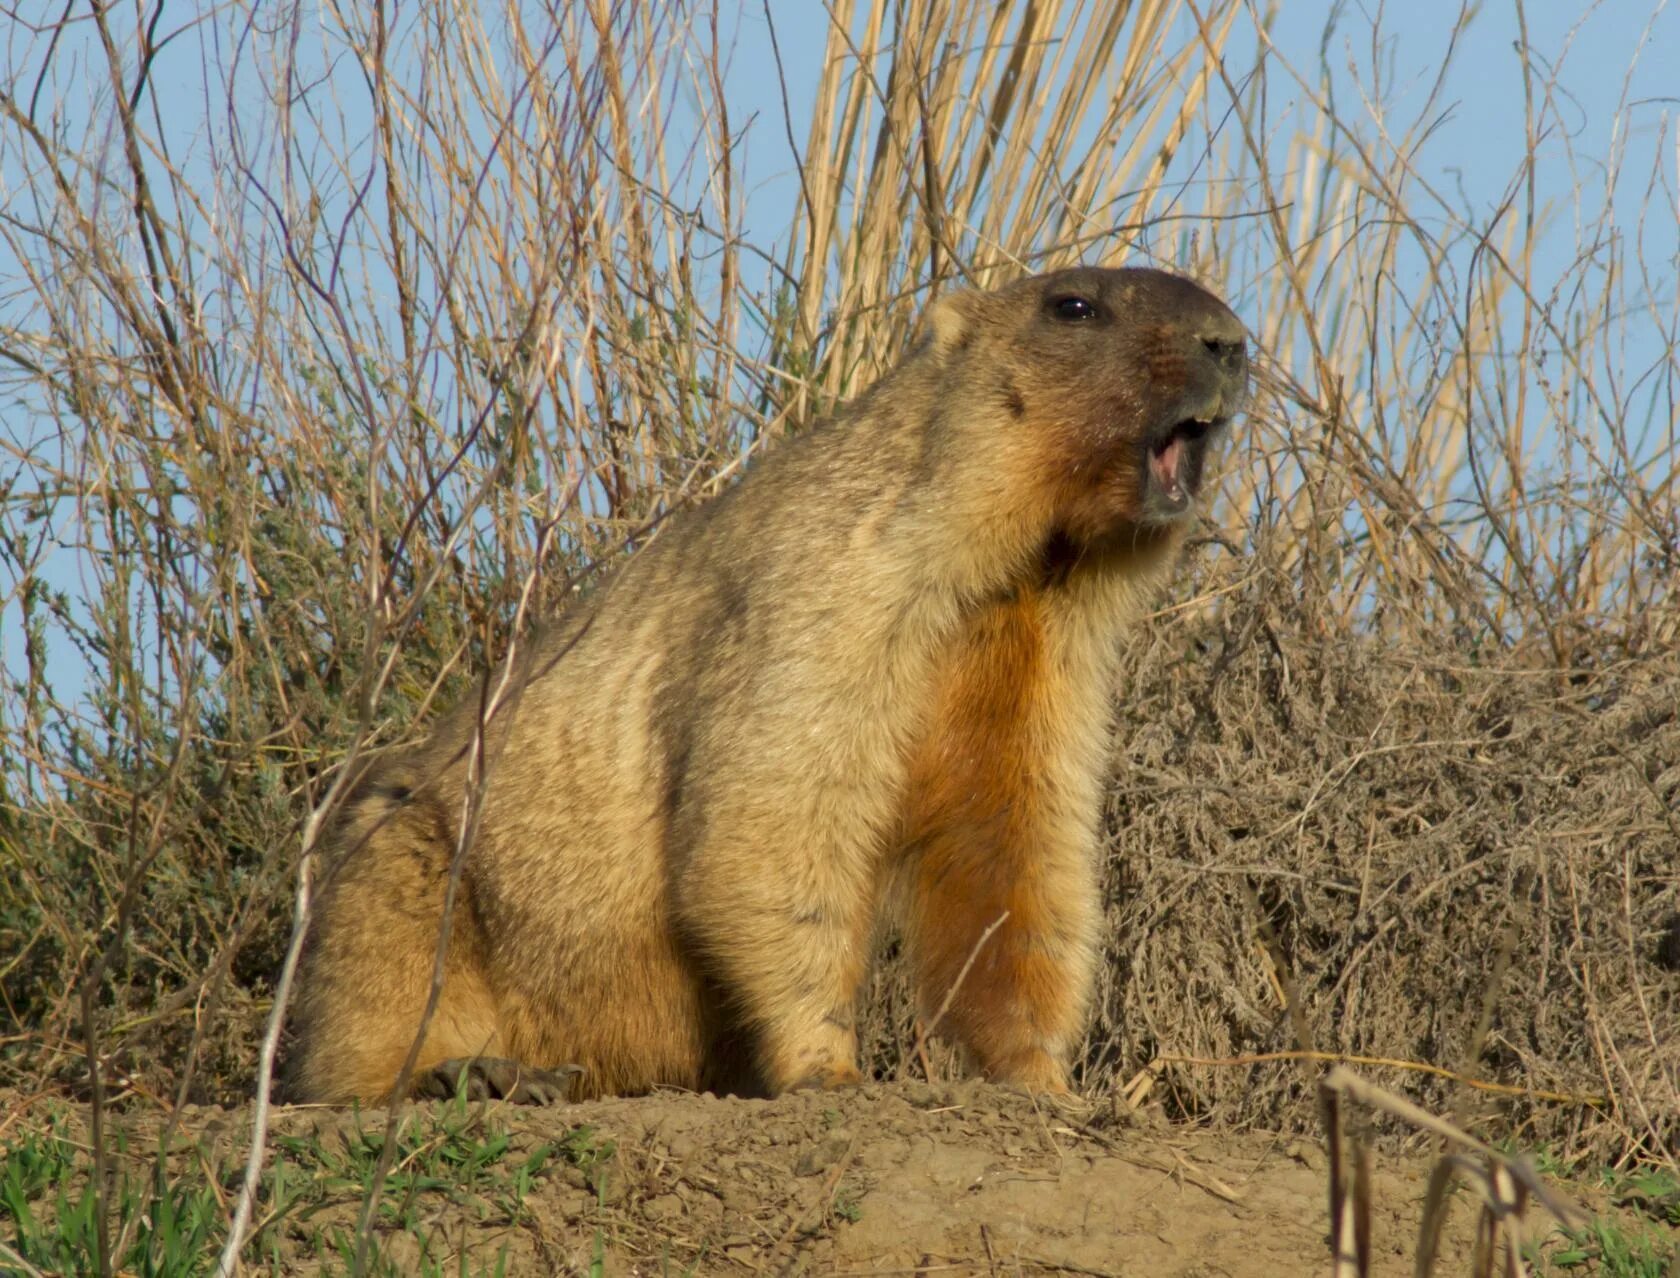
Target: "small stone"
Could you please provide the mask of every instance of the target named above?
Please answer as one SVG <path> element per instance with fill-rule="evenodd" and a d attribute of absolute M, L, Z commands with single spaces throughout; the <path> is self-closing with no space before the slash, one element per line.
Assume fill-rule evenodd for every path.
<path fill-rule="evenodd" d="M 805 1152 L 795 1164 L 795 1173 L 799 1176 L 811 1176 L 829 1169 L 846 1154 L 851 1145 L 851 1135 L 842 1129 L 834 1132 Z"/>
<path fill-rule="evenodd" d="M 560 1191 L 556 1197 L 561 1214 L 568 1218 L 586 1217 L 596 1205 L 594 1195 L 582 1190 L 567 1188 Z"/>
<path fill-rule="evenodd" d="M 1314 1171 L 1322 1170 L 1326 1164 L 1325 1152 L 1313 1144 L 1303 1140 L 1293 1140 L 1286 1146 L 1284 1152 L 1286 1156 Z"/>
<path fill-rule="evenodd" d="M 937 1102 L 939 1107 L 965 1107 L 974 1099 L 979 1083 L 979 1079 L 967 1078 L 942 1084 L 937 1088 Z"/>
<path fill-rule="evenodd" d="M 697 1151 L 697 1146 L 692 1137 L 685 1135 L 672 1136 L 666 1144 L 666 1151 L 669 1157 L 673 1161 L 686 1163 L 693 1160 Z"/>
<path fill-rule="evenodd" d="M 642 1208 L 644 1216 L 653 1221 L 665 1221 L 677 1218 L 684 1213 L 684 1202 L 677 1194 L 660 1194 L 646 1201 Z"/>

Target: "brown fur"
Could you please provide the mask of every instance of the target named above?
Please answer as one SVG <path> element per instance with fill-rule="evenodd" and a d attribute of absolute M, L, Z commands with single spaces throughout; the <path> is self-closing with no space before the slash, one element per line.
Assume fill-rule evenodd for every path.
<path fill-rule="evenodd" d="M 483 735 L 489 787 L 459 883 L 440 1002 L 417 1060 L 417 1073 L 462 1056 L 582 1067 L 582 1096 L 670 1085 L 761 1090 L 858 1079 L 853 1007 L 881 917 L 903 926 L 929 1015 L 956 986 L 941 1024 L 991 1077 L 1049 1091 L 1064 1089 L 1097 955 L 1096 843 L 1119 627 L 1143 608 L 1172 563 L 1187 520 L 1149 470 L 1149 446 L 1188 418 L 1231 417 L 1247 380 L 1241 324 L 1197 285 L 1162 272 L 1078 270 L 944 299 L 929 316 L 927 339 L 895 371 L 828 423 L 774 449 L 723 497 L 683 516 L 554 627 L 515 651 L 509 688 Z M 327 874 L 305 958 L 291 1081 L 297 1097 L 338 1101 L 390 1093 L 425 1003 L 483 702 L 472 698 L 422 746 L 364 777 L 327 843 Z M 1179 475 L 1192 493 L 1200 481 L 1202 444 L 1186 441 Z M 1068 296 L 1087 299 L 1091 315 L 1070 316 Z"/>

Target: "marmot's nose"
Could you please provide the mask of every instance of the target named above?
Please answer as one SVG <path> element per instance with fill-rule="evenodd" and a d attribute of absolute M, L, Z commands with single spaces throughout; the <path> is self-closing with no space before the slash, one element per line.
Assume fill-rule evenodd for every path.
<path fill-rule="evenodd" d="M 1222 371 L 1230 377 L 1242 377 L 1246 372 L 1246 344 L 1242 337 L 1233 338 L 1223 335 L 1202 337 L 1202 344 Z"/>

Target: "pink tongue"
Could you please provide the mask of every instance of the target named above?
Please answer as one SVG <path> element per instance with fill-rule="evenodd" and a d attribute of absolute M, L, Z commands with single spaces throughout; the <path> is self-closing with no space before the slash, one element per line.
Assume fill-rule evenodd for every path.
<path fill-rule="evenodd" d="M 1163 490 L 1170 496 L 1176 496 L 1179 490 L 1178 469 L 1182 441 L 1175 435 L 1162 449 L 1151 453 L 1151 463 L 1156 476 Z"/>

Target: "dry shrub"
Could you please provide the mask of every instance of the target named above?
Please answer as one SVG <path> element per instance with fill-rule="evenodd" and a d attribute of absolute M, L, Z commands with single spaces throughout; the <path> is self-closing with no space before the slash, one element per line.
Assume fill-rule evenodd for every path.
<path fill-rule="evenodd" d="M 1113 948 L 1082 1079 L 1102 1090 L 1155 1061 L 1178 1113 L 1229 1122 L 1303 1122 L 1312 1111 L 1310 1069 L 1184 1063 L 1290 1047 L 1281 991 L 1294 986 L 1317 1048 L 1476 1071 L 1513 1087 L 1602 1100 L 1500 1099 L 1516 1132 L 1615 1152 L 1672 1150 L 1677 1096 L 1673 949 L 1679 536 L 1672 406 L 1680 381 L 1658 225 L 1612 199 L 1578 210 L 1582 253 L 1543 276 L 1535 188 L 1573 163 L 1556 65 L 1522 48 L 1528 147 L 1510 158 L 1511 200 L 1484 217 L 1445 198 L 1412 167 L 1442 89 L 1397 119 L 1375 68 L 1352 67 L 1368 94 L 1331 98 L 1329 66 L 1301 73 L 1270 48 L 1253 8 L 1152 0 L 1126 5 L 840 0 L 815 88 L 792 228 L 762 243 L 745 232 L 746 122 L 727 91 L 728 14 L 623 0 L 471 7 L 431 0 L 406 6 L 205 6 L 178 31 L 107 5 L 10 38 L 0 129 L 7 212 L 0 532 L 6 675 L 0 714 L 0 1074 L 19 1082 L 168 1097 L 247 1095 L 299 872 L 356 759 L 408 737 L 502 647 L 518 613 L 550 610 L 673 510 L 726 484 L 754 448 L 867 382 L 900 351 L 931 294 L 1068 262 L 1164 261 L 1205 277 L 1251 322 L 1261 362 L 1253 419 L 1233 442 L 1210 536 L 1174 604 L 1129 646 L 1108 878 Z M 873 1037 L 882 1070 L 920 1069 L 890 968 Z M 1462 1061 L 1506 926 L 1519 936 L 1484 1052 Z M 155 87 L 164 76 L 210 105 L 189 145 Z M 1654 166 L 1643 199 L 1657 215 L 1673 204 L 1672 175 Z M 1627 253 L 1609 267 L 1590 246 L 1631 226 Z M 1446 1082 L 1404 1071 L 1392 1083 L 1434 1101 Z M 1659 335 L 1633 368 L 1623 321 Z M 760 151 L 780 143 L 780 120 L 750 123 Z M 1643 162 L 1622 128 L 1613 164 Z M 1275 118 L 1268 86 L 1303 105 Z"/>
<path fill-rule="evenodd" d="M 1217 1060 L 1296 1047 L 1285 992 L 1297 990 L 1315 1049 L 1443 1066 L 1510 1086 L 1499 1129 L 1568 1144 L 1586 1132 L 1604 1153 L 1630 1142 L 1664 1149 L 1680 1136 L 1680 1037 L 1660 1028 L 1680 1024 L 1680 981 L 1661 959 L 1662 936 L 1680 909 L 1675 859 L 1680 824 L 1680 667 L 1604 652 L 1562 673 L 1537 650 L 1477 651 L 1447 635 L 1412 634 L 1404 645 L 1312 628 L 1263 557 L 1211 574 L 1234 589 L 1218 615 L 1179 613 L 1129 665 L 1123 738 L 1110 814 L 1112 955 L 1090 1066 L 1099 1079 L 1164 1056 Z M 1311 1076 L 1269 1065 L 1222 1069 L 1176 1062 L 1165 1071 L 1176 1109 L 1226 1122 L 1302 1117 Z M 1455 1087 L 1436 1075 L 1375 1071 L 1428 1106 L 1446 1103 Z M 1481 1040 L 1476 1027 L 1490 982 L 1497 984 L 1491 1033 Z M 1511 928 L 1509 970 L 1499 961 Z"/>

